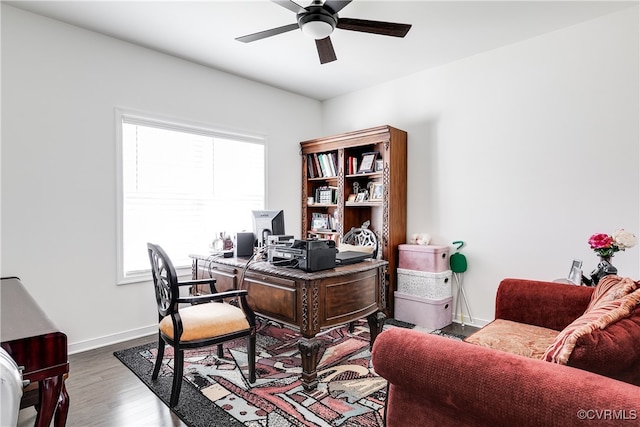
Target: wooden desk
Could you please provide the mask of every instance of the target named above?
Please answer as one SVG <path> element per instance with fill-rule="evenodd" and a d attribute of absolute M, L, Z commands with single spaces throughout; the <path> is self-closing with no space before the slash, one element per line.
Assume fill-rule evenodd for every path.
<path fill-rule="evenodd" d="M 370 326 L 371 346 L 382 328 L 385 317 L 383 312 L 385 305 L 385 275 L 387 262 L 382 260 L 368 260 L 360 263 L 312 273 L 308 273 L 301 270 L 274 266 L 267 262 L 251 262 L 245 273 L 243 283 L 239 283 L 242 271 L 247 263 L 245 259 L 213 257 L 191 255 L 193 279 L 215 278 L 218 292 L 234 289 L 247 289 L 248 293 L 247 301 L 253 310 L 262 316 L 297 327 L 302 335 L 299 344 L 302 361 L 302 384 L 307 391 L 317 387 L 317 358 L 319 346 L 316 336 L 322 329 L 351 322 L 366 317 Z"/>
<path fill-rule="evenodd" d="M 55 427 L 65 426 L 68 412 L 69 399 L 64 383 L 64 377 L 69 371 L 67 352 L 67 337 L 49 319 L 29 294 L 18 278 L 2 278 L 0 286 L 1 314 L 1 330 L 0 334 L 1 344 L 18 365 L 24 367 L 23 378 L 39 385 L 39 408 L 35 423 L 36 427 L 48 427 L 55 413 Z"/>

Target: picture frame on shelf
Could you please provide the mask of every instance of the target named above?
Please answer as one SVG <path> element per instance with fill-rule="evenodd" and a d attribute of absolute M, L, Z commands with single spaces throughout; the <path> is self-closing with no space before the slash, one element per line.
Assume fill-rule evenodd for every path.
<path fill-rule="evenodd" d="M 382 159 L 379 159 L 375 160 L 375 171 L 378 172 L 383 170 L 384 165 L 384 161 Z"/>
<path fill-rule="evenodd" d="M 378 156 L 378 152 L 369 152 L 367 153 L 363 153 L 362 156 L 359 169 L 358 170 L 358 174 L 368 173 L 375 172 L 376 160 Z"/>
<path fill-rule="evenodd" d="M 368 199 L 367 198 L 368 193 L 365 191 L 358 193 L 356 197 L 355 202 L 359 203 L 364 202 Z"/>
<path fill-rule="evenodd" d="M 374 201 L 379 201 L 383 199 L 384 187 L 382 183 L 373 183 L 370 192 L 369 200 Z"/>
<path fill-rule="evenodd" d="M 331 204 L 333 199 L 333 191 L 330 189 L 320 189 L 318 193 L 319 193 L 318 198 L 318 203 L 321 204 Z"/>
<path fill-rule="evenodd" d="M 329 228 L 329 224 L 328 215 L 326 214 L 318 213 L 314 213 L 312 219 L 311 229 L 315 231 L 319 231 L 326 230 Z"/>

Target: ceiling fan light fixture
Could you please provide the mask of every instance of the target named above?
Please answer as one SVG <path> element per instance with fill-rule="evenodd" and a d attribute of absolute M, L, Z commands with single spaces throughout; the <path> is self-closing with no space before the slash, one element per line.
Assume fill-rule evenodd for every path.
<path fill-rule="evenodd" d="M 319 40 L 328 37 L 333 31 L 338 21 L 332 16 L 326 13 L 306 13 L 299 15 L 298 20 L 299 26 L 304 34 L 314 39 Z"/>
<path fill-rule="evenodd" d="M 321 65 L 337 60 L 330 36 L 336 28 L 352 31 L 398 37 L 405 37 L 412 25 L 398 23 L 361 19 L 339 18 L 338 13 L 353 0 L 313 0 L 309 6 L 303 7 L 296 3 L 303 0 L 270 0 L 273 2 L 295 13 L 297 22 L 236 38 L 240 42 L 247 43 L 299 29 L 307 36 L 314 39 Z"/>
<path fill-rule="evenodd" d="M 323 39 L 329 36 L 333 31 L 333 27 L 328 23 L 321 21 L 312 21 L 307 23 L 302 26 L 302 32 L 306 35 L 314 39 Z"/>

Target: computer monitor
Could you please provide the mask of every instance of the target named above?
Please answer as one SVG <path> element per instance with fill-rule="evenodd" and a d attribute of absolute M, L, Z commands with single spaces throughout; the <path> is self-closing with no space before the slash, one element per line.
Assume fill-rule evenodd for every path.
<path fill-rule="evenodd" d="M 256 245 L 260 247 L 265 245 L 267 241 L 267 236 L 272 235 L 285 235 L 284 214 L 282 210 L 252 210 L 253 220 L 253 229 L 256 240 Z"/>

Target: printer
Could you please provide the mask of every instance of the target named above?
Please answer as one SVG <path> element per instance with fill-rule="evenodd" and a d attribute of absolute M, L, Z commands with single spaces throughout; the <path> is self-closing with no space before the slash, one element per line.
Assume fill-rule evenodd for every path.
<path fill-rule="evenodd" d="M 269 262 L 275 265 L 286 265 L 297 268 L 307 272 L 312 272 L 335 268 L 336 264 L 336 246 L 334 240 L 320 239 L 310 239 L 308 240 L 296 240 L 289 246 L 277 246 L 269 248 L 268 255 Z"/>

